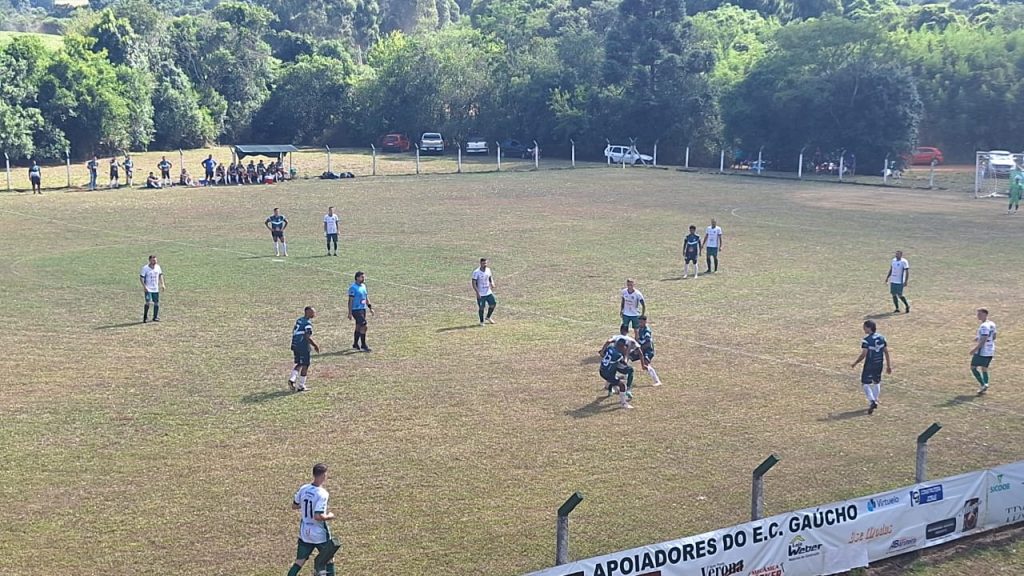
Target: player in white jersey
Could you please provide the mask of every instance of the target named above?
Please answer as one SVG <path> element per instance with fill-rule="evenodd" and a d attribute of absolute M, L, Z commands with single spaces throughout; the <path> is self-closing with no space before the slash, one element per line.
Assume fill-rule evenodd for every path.
<path fill-rule="evenodd" d="M 909 314 L 910 310 L 909 303 L 903 294 L 904 289 L 908 286 L 909 280 L 909 262 L 903 256 L 902 251 L 897 250 L 892 260 L 884 281 L 889 283 L 892 300 L 895 307 L 894 313 L 900 313 L 899 302 L 901 299 L 905 307 L 905 312 Z"/>
<path fill-rule="evenodd" d="M 301 516 L 296 558 L 288 573 L 288 576 L 298 576 L 299 572 L 314 550 L 318 551 L 314 564 L 314 571 L 317 576 L 335 576 L 333 557 L 342 546 L 337 538 L 332 538 L 328 522 L 336 517 L 327 510 L 329 493 L 323 486 L 327 478 L 328 467 L 324 464 L 319 463 L 313 466 L 313 481 L 300 487 L 293 498 L 292 509 L 299 511 Z"/>
<path fill-rule="evenodd" d="M 980 307 L 977 311 L 977 319 L 982 322 L 977 331 L 975 339 L 976 344 L 971 351 L 971 370 L 979 385 L 978 396 L 983 395 L 987 392 L 989 385 L 989 368 L 995 352 L 995 342 L 997 335 L 996 324 L 988 319 L 988 310 Z"/>
<path fill-rule="evenodd" d="M 155 255 L 148 256 L 148 263 L 141 268 L 140 273 L 140 282 L 144 289 L 144 296 L 145 300 L 144 311 L 142 322 L 147 323 L 151 303 L 153 307 L 153 322 L 159 322 L 160 290 L 166 290 L 166 287 L 162 270 Z"/>
<path fill-rule="evenodd" d="M 717 272 L 719 261 L 718 256 L 723 248 L 723 233 L 722 228 L 717 225 L 716 220 L 712 217 L 711 224 L 705 229 L 705 236 L 703 240 L 703 246 L 705 250 L 707 268 L 706 273 Z M 712 259 L 714 262 L 714 266 L 712 270 Z"/>
<path fill-rule="evenodd" d="M 620 296 L 620 306 L 621 328 L 633 328 L 635 337 L 640 324 L 639 317 L 646 314 L 646 305 L 644 297 L 640 291 L 635 289 L 635 284 L 634 279 L 630 278 L 626 280 L 626 288 L 622 289 Z"/>
<path fill-rule="evenodd" d="M 480 324 L 482 327 L 485 323 L 494 324 L 492 315 L 496 307 L 496 301 L 493 290 L 496 286 L 486 258 L 481 258 L 479 268 L 473 271 L 471 279 L 471 284 L 478 306 L 478 315 Z M 485 304 L 487 308 L 486 318 L 484 314 Z"/>
<path fill-rule="evenodd" d="M 337 257 L 337 250 L 340 216 L 334 212 L 334 207 L 330 206 L 327 213 L 324 217 L 324 230 L 327 246 L 327 255 L 331 257 L 331 246 L 333 241 L 334 252 L 333 255 Z"/>

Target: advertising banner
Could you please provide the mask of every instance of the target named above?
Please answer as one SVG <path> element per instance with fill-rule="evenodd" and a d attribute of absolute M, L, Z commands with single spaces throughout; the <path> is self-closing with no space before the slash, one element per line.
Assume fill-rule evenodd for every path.
<path fill-rule="evenodd" d="M 989 528 L 991 523 L 1005 524 L 1012 518 L 1024 515 L 1024 466 L 1024 462 L 991 471 L 979 471 L 907 487 L 858 499 L 793 512 L 706 533 L 579 561 L 555 568 L 535 572 L 529 576 L 782 576 L 814 576 L 838 573 L 865 566 L 874 561 L 939 544 Z M 1000 495 L 999 509 L 986 507 L 989 495 Z"/>

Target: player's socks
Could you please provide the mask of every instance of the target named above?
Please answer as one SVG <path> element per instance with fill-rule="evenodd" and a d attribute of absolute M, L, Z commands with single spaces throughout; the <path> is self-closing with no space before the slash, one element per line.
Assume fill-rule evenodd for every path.
<path fill-rule="evenodd" d="M 301 387 L 305 387 L 307 379 L 307 376 L 301 376 L 299 380 L 299 386 Z"/>
<path fill-rule="evenodd" d="M 989 374 L 986 370 L 985 372 L 981 372 L 982 378 L 982 385 L 986 387 L 988 387 L 989 383 Z"/>
<path fill-rule="evenodd" d="M 893 304 L 897 313 L 899 310 L 899 302 L 898 297 L 894 294 L 892 297 Z"/>
<path fill-rule="evenodd" d="M 366 342 L 366 338 L 365 333 L 361 334 L 360 335 L 360 344 L 362 349 L 368 349 L 368 346 Z"/>
<path fill-rule="evenodd" d="M 980 385 L 984 386 L 985 382 L 980 371 L 975 367 L 971 368 L 972 373 Z"/>
<path fill-rule="evenodd" d="M 480 307 L 478 311 L 479 320 L 482 325 L 484 322 L 484 308 Z"/>
<path fill-rule="evenodd" d="M 153 307 L 153 319 L 154 321 L 158 320 L 159 314 L 159 305 L 154 304 Z"/>
<path fill-rule="evenodd" d="M 878 404 L 880 397 L 880 384 L 871 384 L 872 394 L 872 401 Z"/>
<path fill-rule="evenodd" d="M 280 256 L 280 252 L 279 243 L 278 244 L 275 240 L 274 244 L 275 256 Z"/>
<path fill-rule="evenodd" d="M 288 572 L 287 576 L 298 576 L 301 570 L 301 566 L 298 565 L 294 563 Z"/>
<path fill-rule="evenodd" d="M 909 313 L 910 309 L 909 303 L 907 299 L 903 296 L 900 296 L 900 300 L 903 302 L 906 312 Z"/>
<path fill-rule="evenodd" d="M 647 366 L 647 371 L 654 381 L 654 385 L 660 385 L 661 383 L 660 379 L 657 374 L 653 366 Z"/>
<path fill-rule="evenodd" d="M 299 373 L 299 371 L 295 369 L 294 368 L 291 372 L 289 379 L 290 382 L 294 383 Z"/>
<path fill-rule="evenodd" d="M 870 404 L 871 401 L 872 403 L 872 391 L 870 385 L 866 384 L 862 385 L 866 398 Z"/>
<path fill-rule="evenodd" d="M 627 375 L 627 379 L 626 384 L 627 390 L 631 389 L 633 385 L 634 372 L 630 371 Z"/>
<path fill-rule="evenodd" d="M 358 330 L 355 330 L 353 334 L 353 347 L 358 348 L 359 344 L 360 334 Z"/>
<path fill-rule="evenodd" d="M 148 317 L 150 308 L 150 304 L 145 304 L 144 309 L 143 323 L 144 322 L 148 319 Z"/>
<path fill-rule="evenodd" d="M 287 246 L 286 242 L 283 242 L 281 243 L 282 247 L 282 251 L 284 256 L 287 256 Z"/>

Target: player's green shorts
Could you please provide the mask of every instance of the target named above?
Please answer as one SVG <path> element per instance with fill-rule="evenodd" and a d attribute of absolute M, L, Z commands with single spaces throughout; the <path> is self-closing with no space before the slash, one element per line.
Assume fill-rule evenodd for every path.
<path fill-rule="evenodd" d="M 890 292 L 892 295 L 901 296 L 903 293 L 904 284 L 900 283 L 890 283 Z"/>
<path fill-rule="evenodd" d="M 159 304 L 159 292 L 152 292 L 146 291 L 145 296 L 145 302 L 148 303 Z"/>
<path fill-rule="evenodd" d="M 1017 188 L 1011 187 L 1009 193 L 1010 203 L 1019 203 L 1021 196 L 1021 189 Z"/>
<path fill-rule="evenodd" d="M 485 304 L 492 308 L 496 306 L 496 297 L 492 294 L 484 296 L 478 296 L 477 301 L 479 307 L 483 308 Z"/>
<path fill-rule="evenodd" d="M 622 315 L 622 326 L 628 328 L 632 328 L 639 329 L 639 316 L 634 316 Z"/>
<path fill-rule="evenodd" d="M 706 256 L 718 257 L 717 256 L 719 251 L 718 247 L 706 247 Z"/>
<path fill-rule="evenodd" d="M 341 547 L 340 541 L 333 539 L 320 543 L 314 544 L 305 542 L 301 539 L 297 539 L 296 560 L 307 560 L 312 554 L 315 549 L 319 556 L 330 554 L 328 558 L 333 556 Z"/>
<path fill-rule="evenodd" d="M 971 367 L 989 367 L 990 364 L 994 356 L 984 356 L 977 354 L 972 355 Z"/>

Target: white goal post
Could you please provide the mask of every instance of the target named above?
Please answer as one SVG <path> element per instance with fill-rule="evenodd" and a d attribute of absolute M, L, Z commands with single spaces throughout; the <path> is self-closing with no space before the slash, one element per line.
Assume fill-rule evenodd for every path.
<path fill-rule="evenodd" d="M 1012 170 L 1024 166 L 1024 154 L 1016 153 L 1011 153 L 1006 150 L 976 151 L 974 197 L 979 198 L 1004 197 L 1009 195 L 1009 175 Z"/>

